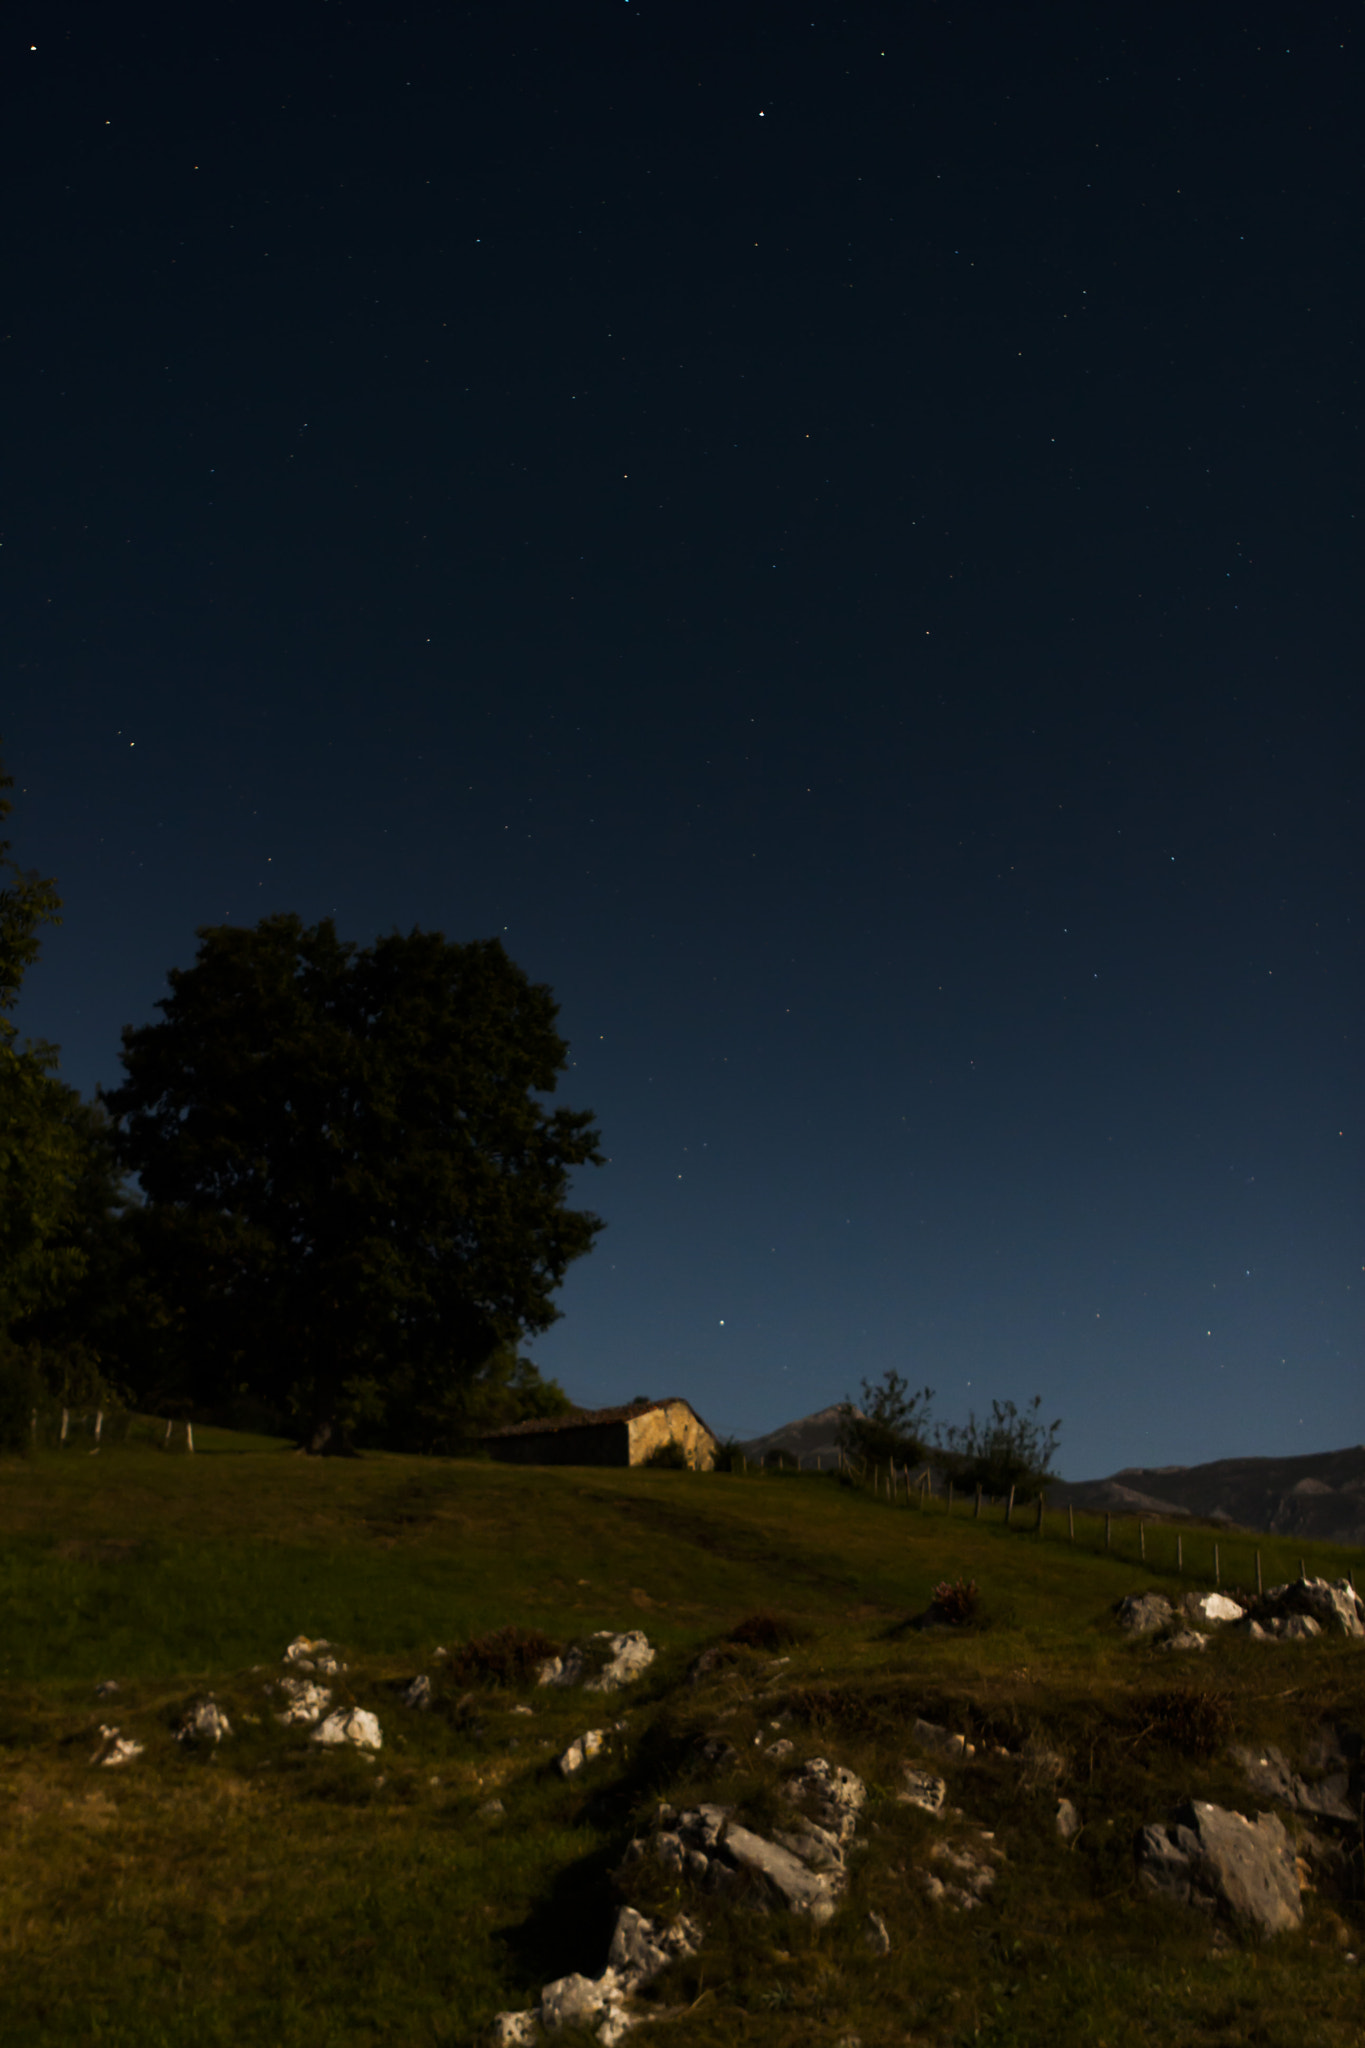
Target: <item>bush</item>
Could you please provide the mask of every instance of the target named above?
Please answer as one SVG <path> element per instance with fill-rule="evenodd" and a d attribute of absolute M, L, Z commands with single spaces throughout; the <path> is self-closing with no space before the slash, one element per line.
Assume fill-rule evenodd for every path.
<path fill-rule="evenodd" d="M 860 1412 L 848 1398 L 840 1406 L 839 1438 L 844 1451 L 851 1456 L 880 1466 L 892 1461 L 904 1465 L 921 1464 L 926 1456 L 929 1415 L 934 1393 L 929 1386 L 913 1394 L 903 1376 L 891 1368 L 878 1385 L 862 1381 L 864 1411 Z"/>
<path fill-rule="evenodd" d="M 727 1639 L 730 1643 L 769 1652 L 773 1652 L 803 1640 L 807 1633 L 798 1623 L 768 1611 L 757 1611 L 745 1617 L 730 1631 Z"/>
<path fill-rule="evenodd" d="M 1022 1414 L 1012 1401 L 993 1401 L 990 1418 L 979 1421 L 973 1410 L 965 1425 L 942 1427 L 935 1436 L 938 1460 L 956 1484 L 998 1495 L 1038 1492 L 1051 1473 L 1061 1426 L 1060 1419 L 1046 1426 L 1038 1419 L 1042 1396 L 1037 1396 Z"/>
<path fill-rule="evenodd" d="M 978 1588 L 975 1581 L 967 1582 L 960 1580 L 954 1582 L 943 1581 L 933 1589 L 931 1613 L 935 1621 L 952 1625 L 966 1625 L 978 1619 L 980 1605 Z"/>
<path fill-rule="evenodd" d="M 689 1461 L 684 1447 L 675 1440 L 670 1440 L 657 1446 L 643 1462 L 647 1466 L 658 1469 L 683 1470 L 690 1469 Z"/>
<path fill-rule="evenodd" d="M 541 1666 L 550 1659 L 561 1654 L 561 1646 L 534 1630 L 525 1630 L 509 1625 L 478 1638 L 471 1639 L 453 1653 L 447 1668 L 453 1680 L 458 1684 L 516 1686 L 533 1683 Z"/>
<path fill-rule="evenodd" d="M 46 1401 L 46 1390 L 35 1362 L 29 1352 L 7 1343 L 0 1342 L 0 1453 L 27 1454 L 30 1448 L 33 1411 Z"/>

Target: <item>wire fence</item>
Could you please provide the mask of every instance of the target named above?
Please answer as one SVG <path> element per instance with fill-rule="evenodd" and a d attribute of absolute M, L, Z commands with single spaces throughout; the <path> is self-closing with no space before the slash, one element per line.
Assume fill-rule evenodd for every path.
<path fill-rule="evenodd" d="M 931 1468 L 863 1463 L 843 1452 L 827 1450 L 804 1455 L 778 1453 L 751 1464 L 741 1455 L 739 1469 L 745 1476 L 794 1478 L 819 1474 L 852 1486 L 884 1505 L 938 1518 L 993 1523 L 1028 1539 L 1114 1557 L 1159 1576 L 1191 1578 L 1203 1584 L 1261 1594 L 1266 1584 L 1296 1568 L 1299 1579 L 1308 1577 L 1310 1559 L 1324 1566 L 1323 1577 L 1340 1568 L 1343 1546 L 1268 1535 L 1202 1520 L 1075 1509 L 1074 1504 L 1048 1508 L 1045 1492 L 1017 1498 L 1015 1488 L 1001 1495 L 959 1485 Z M 1347 1566 L 1345 1576 L 1355 1585 L 1355 1567 Z M 1324 1560 L 1318 1553 L 1327 1548 L 1334 1556 Z"/>

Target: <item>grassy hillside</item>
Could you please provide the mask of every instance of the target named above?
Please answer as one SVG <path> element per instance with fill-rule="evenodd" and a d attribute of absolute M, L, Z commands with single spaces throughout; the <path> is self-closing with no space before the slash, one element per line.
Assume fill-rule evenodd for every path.
<path fill-rule="evenodd" d="M 1344 1640 L 1265 1646 L 1225 1636 L 1200 1660 L 1163 1657 L 1117 1631 L 1111 1609 L 1124 1591 L 1210 1583 L 1214 1532 L 1185 1530 L 1186 1579 L 1173 1578 L 1174 1535 L 1148 1531 L 1148 1559 L 1104 1552 L 1099 1524 L 1031 1528 L 894 1506 L 829 1479 L 510 1468 L 396 1458 L 310 1461 L 259 1441 L 202 1433 L 195 1457 L 138 1446 L 0 1464 L 0 2009 L 6 2043 L 227 2044 L 475 2042 L 496 2010 L 530 2004 L 549 1978 L 602 1969 L 614 1905 L 609 1870 L 659 1799 L 719 1798 L 761 1814 L 778 1781 L 761 1752 L 773 1729 L 861 1773 L 872 1791 L 849 1903 L 826 1929 L 710 1905 L 706 1947 L 663 1990 L 691 2010 L 659 2037 L 673 2043 L 1007 2043 L 1360 2042 L 1365 1999 L 1359 1858 L 1309 1901 L 1304 1931 L 1257 1947 L 1144 1897 L 1133 1880 L 1132 1833 L 1191 1793 L 1255 1812 L 1229 1753 L 1239 1738 L 1299 1749 L 1326 1718 L 1362 1726 L 1365 1646 Z M 948 1773 L 955 1804 L 993 1832 L 1006 1860 L 986 1908 L 960 1917 L 930 1906 L 906 1877 L 933 1821 L 891 1798 L 917 1714 L 967 1733 L 978 1755 Z M 661 1654 L 646 1678 L 614 1701 L 488 1685 L 436 1655 L 512 1622 L 565 1643 L 593 1629 L 643 1627 Z M 350 1667 L 339 1696 L 377 1711 L 386 1739 L 378 1760 L 324 1751 L 274 1719 L 283 1648 L 299 1633 L 332 1638 Z M 736 1649 L 701 1685 L 684 1682 L 690 1660 L 756 1608 L 787 1616 L 799 1637 L 786 1657 Z M 969 1634 L 906 1630 L 943 1578 L 980 1585 L 983 1626 Z M 172 1739 L 191 1701 L 212 1689 L 235 1734 L 207 1753 Z M 607 1753 L 566 1783 L 550 1763 L 587 1724 L 625 1718 Z M 92 1767 L 102 1722 L 145 1745 L 125 1769 Z M 1253 1541 L 1219 1536 L 1223 1585 L 1253 1580 Z M 1257 1538 L 1267 1584 L 1298 1572 L 1301 1545 Z M 1059 1788 L 1081 1808 L 1084 1832 L 1066 1849 L 1052 1825 Z M 874 1962 L 857 1932 L 870 1907 L 885 1917 L 893 1952 Z M 396 1687 L 422 1670 L 434 1678 L 432 1711 L 403 1707 Z M 720 1728 L 739 1761 L 701 1763 L 695 1739 Z M 1359 1560 L 1317 1545 L 1303 1561 L 1334 1577 Z"/>

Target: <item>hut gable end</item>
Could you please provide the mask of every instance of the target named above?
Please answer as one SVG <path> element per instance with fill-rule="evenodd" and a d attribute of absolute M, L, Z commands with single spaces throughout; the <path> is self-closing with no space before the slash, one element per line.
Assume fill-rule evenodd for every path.
<path fill-rule="evenodd" d="M 586 1464 L 620 1466 L 643 1464 L 659 1448 L 676 1441 L 694 1469 L 712 1469 L 718 1439 L 684 1399 L 673 1397 L 658 1401 L 639 1401 L 613 1408 L 577 1411 L 551 1418 L 536 1418 L 487 1433 L 480 1439 L 490 1454 L 501 1461 L 534 1464 Z"/>

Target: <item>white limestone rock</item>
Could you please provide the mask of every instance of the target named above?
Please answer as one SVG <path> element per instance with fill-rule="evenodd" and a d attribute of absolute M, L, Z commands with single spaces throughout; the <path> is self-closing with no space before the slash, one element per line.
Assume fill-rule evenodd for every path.
<path fill-rule="evenodd" d="M 101 1724 L 99 1745 L 90 1759 L 91 1766 L 118 1767 L 133 1761 L 144 1752 L 144 1745 L 130 1738 L 121 1737 L 118 1728 Z"/>
<path fill-rule="evenodd" d="M 932 1773 L 906 1764 L 904 1768 L 904 1787 L 896 1796 L 897 1803 L 916 1807 L 932 1815 L 938 1815 L 942 1812 L 947 1789 L 945 1780 Z"/>
<path fill-rule="evenodd" d="M 1223 1623 L 1240 1621 L 1244 1617 L 1245 1609 L 1237 1602 L 1218 1591 L 1195 1596 L 1188 1604 L 1188 1610 L 1196 1617 L 1212 1623 Z"/>
<path fill-rule="evenodd" d="M 328 1716 L 315 1731 L 312 1740 L 326 1746 L 338 1747 L 351 1746 L 360 1750 L 378 1751 L 382 1746 L 382 1733 L 376 1716 L 370 1711 L 359 1708 L 337 1710 Z"/>
<path fill-rule="evenodd" d="M 300 1725 L 315 1726 L 330 1705 L 332 1697 L 331 1689 L 309 1679 L 286 1677 L 279 1683 L 288 1703 L 285 1711 L 276 1715 L 277 1721 L 286 1726 Z"/>
<path fill-rule="evenodd" d="M 1182 1629 L 1158 1641 L 1156 1645 L 1157 1650 L 1164 1653 L 1192 1653 L 1206 1650 L 1211 1638 L 1195 1630 Z"/>
<path fill-rule="evenodd" d="M 1192 1801 L 1168 1824 L 1143 1827 L 1136 1847 L 1139 1875 L 1148 1889 L 1207 1912 L 1221 1908 L 1244 1926 L 1265 1936 L 1299 1927 L 1303 1917 L 1300 1883 L 1292 1842 L 1277 1815 L 1261 1814 L 1254 1823 L 1240 1814 L 1200 1801 Z"/>
<path fill-rule="evenodd" d="M 1058 1801 L 1055 1817 L 1055 1828 L 1060 1839 L 1068 1844 L 1074 1840 L 1081 1831 L 1082 1823 L 1078 1810 L 1069 1798 L 1062 1797 Z"/>
<path fill-rule="evenodd" d="M 605 1630 L 594 1632 L 585 1643 L 572 1646 L 563 1658 L 555 1656 L 542 1664 L 537 1673 L 537 1685 L 566 1688 L 582 1684 L 584 1691 L 610 1693 L 637 1679 L 654 1661 L 656 1652 L 642 1631 L 636 1630 L 619 1633 Z"/>
<path fill-rule="evenodd" d="M 535 2048 L 542 2038 L 538 2010 L 530 2010 L 498 2013 L 493 2020 L 489 2038 L 490 2048 Z"/>
<path fill-rule="evenodd" d="M 589 1729 L 573 1741 L 558 1760 L 557 1767 L 561 1775 L 567 1778 L 582 1768 L 585 1762 L 595 1757 L 601 1752 L 605 1738 L 605 1731 L 600 1729 Z"/>
<path fill-rule="evenodd" d="M 1174 1617 L 1174 1611 L 1169 1600 L 1156 1592 L 1128 1595 L 1118 1604 L 1117 1617 L 1120 1627 L 1131 1633 L 1153 1633 L 1170 1625 Z"/>
<path fill-rule="evenodd" d="M 299 1636 L 287 1647 L 283 1660 L 297 1670 L 334 1677 L 344 1667 L 339 1664 L 330 1642 L 324 1639 L 315 1639 Z"/>
<path fill-rule="evenodd" d="M 182 1743 L 210 1742 L 216 1745 L 225 1736 L 231 1736 L 232 1730 L 227 1715 L 210 1696 L 195 1702 L 186 1719 L 177 1732 L 176 1739 Z"/>

